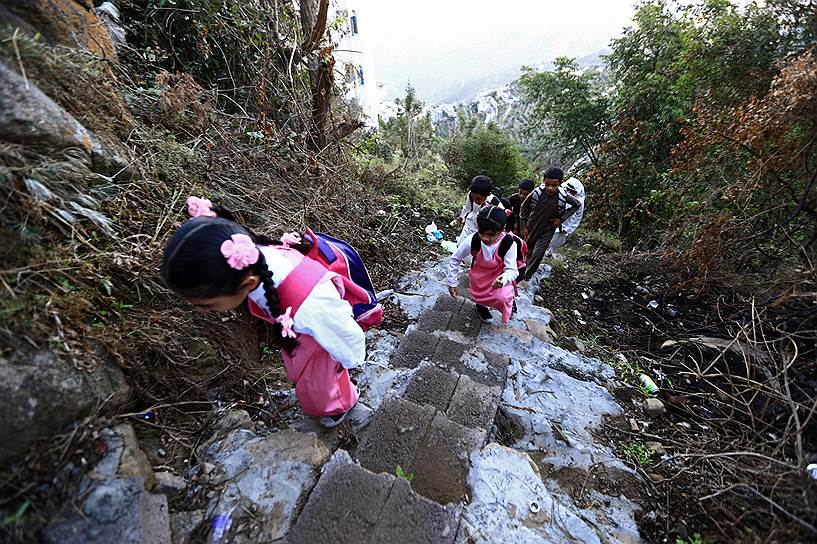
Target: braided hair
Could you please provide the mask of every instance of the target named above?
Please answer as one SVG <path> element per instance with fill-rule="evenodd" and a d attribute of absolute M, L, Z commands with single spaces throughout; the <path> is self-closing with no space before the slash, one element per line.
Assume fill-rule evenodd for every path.
<path fill-rule="evenodd" d="M 175 232 L 165 249 L 160 274 L 167 286 L 185 298 L 209 298 L 235 293 L 248 273 L 257 275 L 263 288 L 266 305 L 272 319 L 282 314 L 278 293 L 273 281 L 273 274 L 267 265 L 262 252 L 254 264 L 240 270 L 230 267 L 221 252 L 221 244 L 235 234 L 247 234 L 256 245 L 280 245 L 280 242 L 255 233 L 237 222 L 233 212 L 221 206 L 214 206 L 213 210 L 218 217 L 199 216 L 188 220 Z M 274 342 L 290 352 L 297 346 L 296 340 L 282 336 L 281 324 L 272 324 Z M 296 244 L 290 246 L 305 254 L 310 247 L 305 244 Z"/>
<path fill-rule="evenodd" d="M 495 232 L 500 232 L 503 230 L 507 220 L 509 210 L 506 210 L 497 206 L 489 206 L 481 209 L 476 218 L 478 230 L 481 233 L 492 231 Z"/>

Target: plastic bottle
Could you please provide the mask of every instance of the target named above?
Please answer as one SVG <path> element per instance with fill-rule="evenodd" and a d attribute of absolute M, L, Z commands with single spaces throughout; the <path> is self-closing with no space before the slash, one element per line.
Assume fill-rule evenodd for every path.
<path fill-rule="evenodd" d="M 639 377 L 640 382 L 644 388 L 649 394 L 654 395 L 658 394 L 660 390 L 659 388 L 649 376 L 643 373 Z"/>

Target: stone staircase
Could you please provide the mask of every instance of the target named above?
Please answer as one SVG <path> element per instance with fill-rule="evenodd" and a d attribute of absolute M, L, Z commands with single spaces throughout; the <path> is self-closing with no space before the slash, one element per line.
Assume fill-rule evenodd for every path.
<path fill-rule="evenodd" d="M 358 433 L 359 444 L 354 454 L 359 463 L 354 463 L 347 452 L 338 450 L 327 465 L 289 535 L 288 542 L 293 544 L 325 541 L 348 542 L 453 543 L 458 533 L 462 505 L 470 501 L 469 475 L 472 455 L 484 448 L 492 427 L 507 374 L 508 358 L 476 348 L 473 341 L 482 325 L 476 316 L 474 305 L 466 300 L 440 296 L 434 305 L 403 338 L 391 361 L 393 367 L 417 368 L 402 397 L 391 390 L 380 404 L 367 426 Z M 398 465 L 411 480 L 395 477 Z"/>

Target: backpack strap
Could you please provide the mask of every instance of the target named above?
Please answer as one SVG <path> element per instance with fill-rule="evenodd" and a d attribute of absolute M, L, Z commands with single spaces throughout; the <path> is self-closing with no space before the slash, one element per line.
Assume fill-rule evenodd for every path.
<path fill-rule="evenodd" d="M 328 243 L 324 240 L 315 234 L 312 230 L 307 227 L 305 230 L 305 236 L 310 242 L 310 247 L 307 256 L 314 260 L 320 260 L 320 256 L 330 266 L 334 263 L 337 258 L 337 256 Z"/>
<path fill-rule="evenodd" d="M 475 257 L 479 251 L 481 247 L 481 241 L 479 237 L 478 233 L 474 233 L 471 238 L 470 249 L 472 257 Z"/>
<path fill-rule="evenodd" d="M 514 241 L 516 241 L 514 234 L 507 233 L 500 242 L 498 249 L 498 254 L 500 258 L 504 260 L 504 258 Z"/>
<path fill-rule="evenodd" d="M 293 316 L 314 288 L 323 278 L 329 271 L 322 264 L 311 258 L 305 256 L 284 279 L 279 285 L 277 289 L 280 302 L 280 308 L 284 311 L 291 306 Z"/>

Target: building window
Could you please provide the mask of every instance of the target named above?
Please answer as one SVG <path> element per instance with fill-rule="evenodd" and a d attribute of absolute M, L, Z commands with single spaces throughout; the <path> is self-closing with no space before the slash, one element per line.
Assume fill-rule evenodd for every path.
<path fill-rule="evenodd" d="M 358 33 L 358 22 L 357 17 L 354 11 L 353 11 L 350 19 L 351 29 L 353 35 L 357 35 Z"/>
<path fill-rule="evenodd" d="M 361 86 L 364 85 L 364 76 L 362 67 L 359 67 L 358 70 L 359 82 Z"/>

